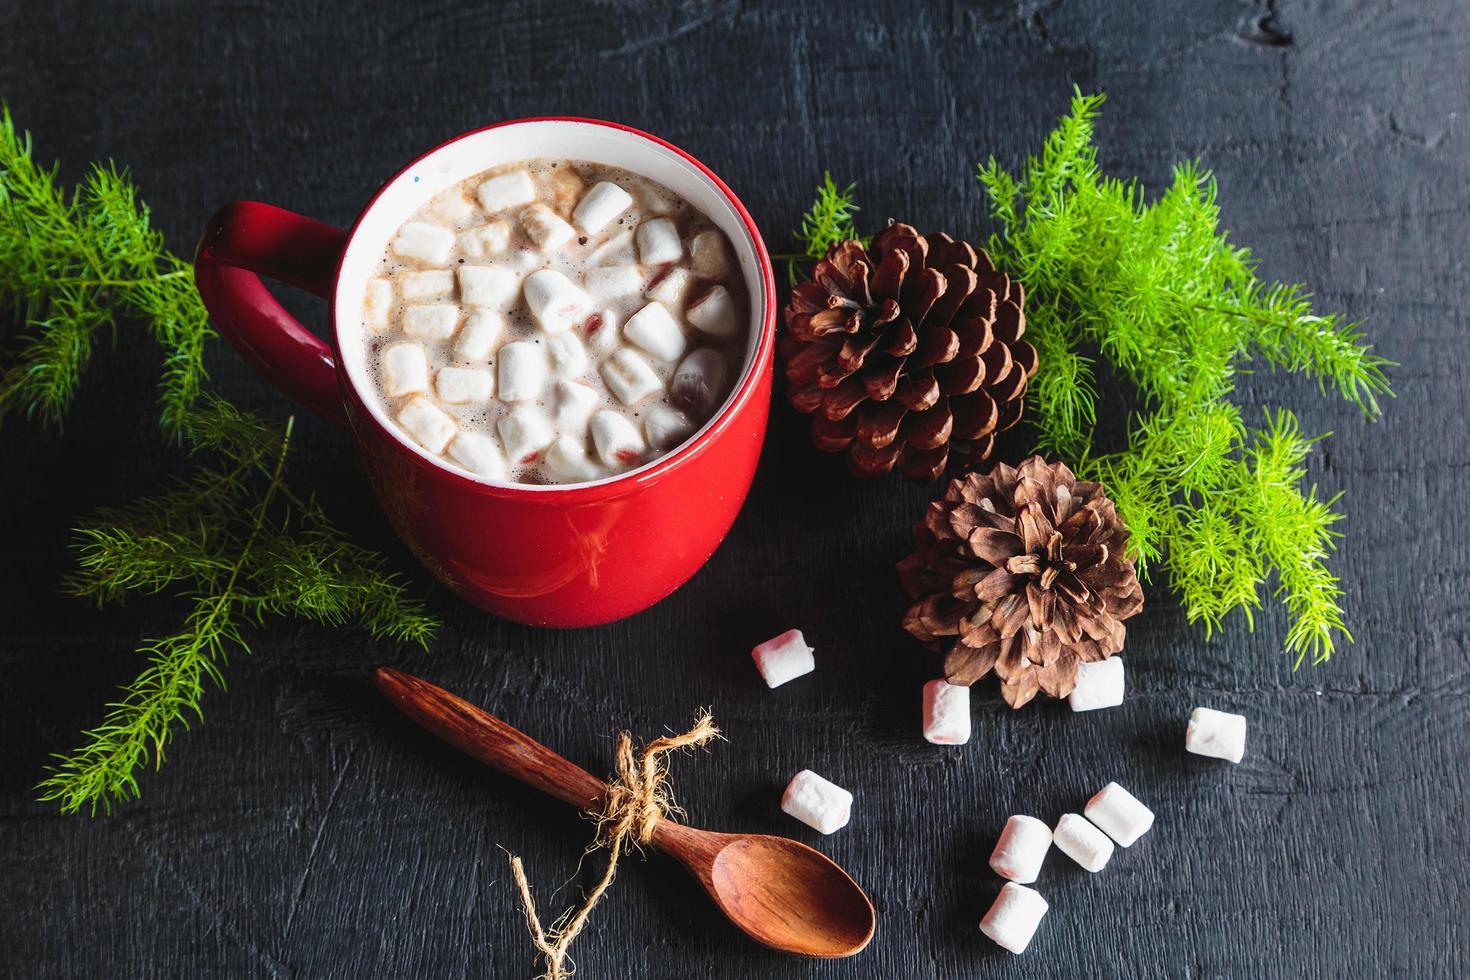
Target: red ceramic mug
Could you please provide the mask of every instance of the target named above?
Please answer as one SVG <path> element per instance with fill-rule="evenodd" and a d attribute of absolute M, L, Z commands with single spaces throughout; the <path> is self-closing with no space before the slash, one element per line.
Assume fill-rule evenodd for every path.
<path fill-rule="evenodd" d="M 200 294 L 222 333 L 243 357 L 294 401 L 353 432 L 371 485 L 392 525 L 422 563 L 462 597 L 498 615 L 530 624 L 566 627 L 605 623 L 648 608 L 687 580 L 710 556 L 732 524 L 751 484 L 769 412 L 776 306 L 771 260 L 747 211 L 723 181 L 689 154 L 653 136 L 617 124 L 577 118 L 537 118 L 493 125 L 450 140 L 412 161 L 379 190 L 347 233 L 264 203 L 236 202 L 212 217 L 197 248 L 195 274 Z M 627 169 L 659 181 L 709 216 L 729 238 L 751 298 L 749 345 L 740 379 L 722 408 L 681 447 L 635 470 L 607 479 L 567 486 L 509 484 L 479 478 L 427 454 L 392 422 L 371 392 L 361 331 L 365 286 L 397 228 L 436 193 L 483 170 L 517 160 L 543 157 L 586 160 Z M 330 344 L 315 336 L 289 315 L 264 287 L 261 275 L 307 290 L 327 300 L 331 316 Z"/>

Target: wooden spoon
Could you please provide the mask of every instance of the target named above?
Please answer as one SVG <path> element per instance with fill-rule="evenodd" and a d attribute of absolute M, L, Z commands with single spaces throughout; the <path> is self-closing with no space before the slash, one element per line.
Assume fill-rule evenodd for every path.
<path fill-rule="evenodd" d="M 699 881 L 723 913 L 755 941 L 784 952 L 826 958 L 851 956 L 865 948 L 875 931 L 875 910 L 861 888 L 831 859 L 804 844 L 778 836 L 716 833 L 684 826 L 667 817 L 657 824 L 651 845 L 675 858 Z M 429 682 L 382 666 L 375 671 L 375 685 L 399 709 L 432 734 L 491 767 L 584 811 L 600 809 L 606 784 L 499 719 Z"/>

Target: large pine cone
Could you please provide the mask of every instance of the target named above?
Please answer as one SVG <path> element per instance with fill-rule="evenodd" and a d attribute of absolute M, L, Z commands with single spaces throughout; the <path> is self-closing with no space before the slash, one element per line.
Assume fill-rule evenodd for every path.
<path fill-rule="evenodd" d="M 788 329 L 781 346 L 791 403 L 801 412 L 813 415 L 812 440 L 824 452 L 847 452 L 852 471 L 860 477 L 877 477 L 897 467 L 906 475 L 923 480 L 935 479 L 950 461 L 975 464 L 989 457 L 995 436 L 1020 420 L 1027 383 L 1037 364 L 1036 348 L 1024 341 L 1024 292 L 1021 284 L 995 269 L 987 254 L 941 233 L 921 237 L 912 226 L 894 223 L 877 236 L 869 250 L 853 239 L 835 244 L 813 270 L 811 281 L 796 286 L 784 313 Z"/>
<path fill-rule="evenodd" d="M 1078 481 L 1068 467 L 1033 456 L 1014 468 L 1000 463 L 987 476 L 974 473 L 950 482 L 942 499 L 930 504 L 922 522 L 915 527 L 916 551 L 898 565 L 904 586 L 916 601 L 903 619 L 906 631 L 939 649 L 949 646 L 944 666 L 948 682 L 971 685 L 994 669 L 1001 681 L 1003 697 L 1014 709 L 1023 706 L 1041 691 L 1054 698 L 1066 697 L 1075 688 L 1079 664 L 1103 660 L 1124 648 L 1125 620 L 1141 610 L 1144 598 L 1132 561 L 1125 557 L 1127 530 L 1097 483 Z"/>

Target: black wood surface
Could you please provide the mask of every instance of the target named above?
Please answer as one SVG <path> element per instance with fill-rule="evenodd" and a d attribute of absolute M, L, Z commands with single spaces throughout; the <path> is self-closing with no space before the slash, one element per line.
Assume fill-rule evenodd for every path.
<path fill-rule="evenodd" d="M 1129 634 L 1130 694 L 1123 708 L 1079 716 L 1054 703 L 1013 714 L 980 687 L 971 744 L 939 750 L 919 738 L 919 687 L 937 668 L 896 626 L 903 602 L 892 570 L 933 487 L 858 482 L 808 446 L 803 419 L 778 406 L 750 500 L 725 544 L 689 585 L 647 613 L 602 629 L 549 633 L 498 622 L 461 603 L 417 568 L 386 532 L 343 435 L 305 418 L 294 471 L 363 542 L 386 550 L 448 624 L 428 655 L 371 642 L 356 632 L 288 626 L 257 632 L 162 770 L 142 779 L 143 797 L 106 818 L 64 817 L 32 799 L 47 753 L 67 750 L 139 664 L 137 640 L 170 628 L 179 610 L 163 599 L 99 613 L 57 594 L 74 516 L 145 491 L 182 462 L 156 435 L 153 350 L 126 331 L 98 359 L 62 435 L 13 421 L 0 433 L 0 863 L 0 974 L 16 977 L 525 977 L 532 957 L 502 848 L 523 856 L 547 908 L 572 898 L 587 823 L 441 748 L 386 709 L 365 680 L 372 664 L 395 663 L 478 701 L 595 772 L 609 768 L 612 731 L 662 732 L 709 704 L 730 742 L 674 764 L 679 796 L 699 826 L 788 834 L 826 849 L 870 889 L 881 919 L 873 946 L 856 960 L 810 964 L 757 948 L 729 927 L 670 861 L 630 862 L 575 950 L 582 977 L 1455 976 L 1470 970 L 1467 861 L 1467 488 L 1465 255 L 1470 195 L 1470 17 L 1463 0 L 1095 3 L 522 3 L 480 8 L 464 3 L 11 3 L 0 4 L 0 95 L 67 177 L 108 155 L 133 169 L 173 247 L 186 253 L 206 216 L 230 198 L 261 198 L 345 226 L 383 178 L 422 148 L 489 121 L 548 112 L 626 121 L 682 144 L 729 180 L 779 250 L 824 168 L 858 183 L 871 223 L 893 216 L 968 237 L 987 231 L 973 165 L 992 152 L 1012 165 L 1047 132 L 1075 83 L 1110 95 L 1099 139 L 1105 166 L 1161 185 L 1174 161 L 1197 155 L 1220 175 L 1224 220 L 1274 277 L 1307 282 L 1325 306 L 1362 319 L 1397 368 L 1398 398 L 1377 426 L 1298 379 L 1255 375 L 1243 385 L 1247 404 L 1295 404 L 1310 430 L 1337 432 L 1311 460 L 1312 479 L 1344 497 L 1346 539 L 1334 565 L 1345 580 L 1357 642 L 1324 667 L 1292 671 L 1275 609 L 1208 642 L 1159 586 Z M 984 862 L 1007 813 L 1054 819 L 1113 778 L 1157 810 L 1157 828 L 1095 877 L 1053 854 L 1038 885 L 1053 907 L 1024 958 L 1000 952 L 975 927 L 1000 884 Z M 778 812 L 781 786 L 800 767 L 814 768 L 857 794 L 852 825 L 823 839 Z M 1250 752 L 1237 768 L 1182 752 L 1184 720 L 1200 702 L 1250 716 Z M 768 692 L 747 657 L 753 642 L 799 625 L 818 649 L 817 674 Z M 273 414 L 288 407 L 221 346 L 210 363 L 226 394 Z"/>

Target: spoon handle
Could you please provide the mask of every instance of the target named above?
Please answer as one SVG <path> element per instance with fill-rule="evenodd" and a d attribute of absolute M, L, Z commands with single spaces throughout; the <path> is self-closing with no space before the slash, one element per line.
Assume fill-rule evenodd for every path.
<path fill-rule="evenodd" d="M 397 708 L 430 733 L 502 773 L 582 810 L 599 807 L 607 787 L 602 781 L 491 714 L 433 684 L 391 668 L 378 667 L 373 678 L 377 687 Z"/>

